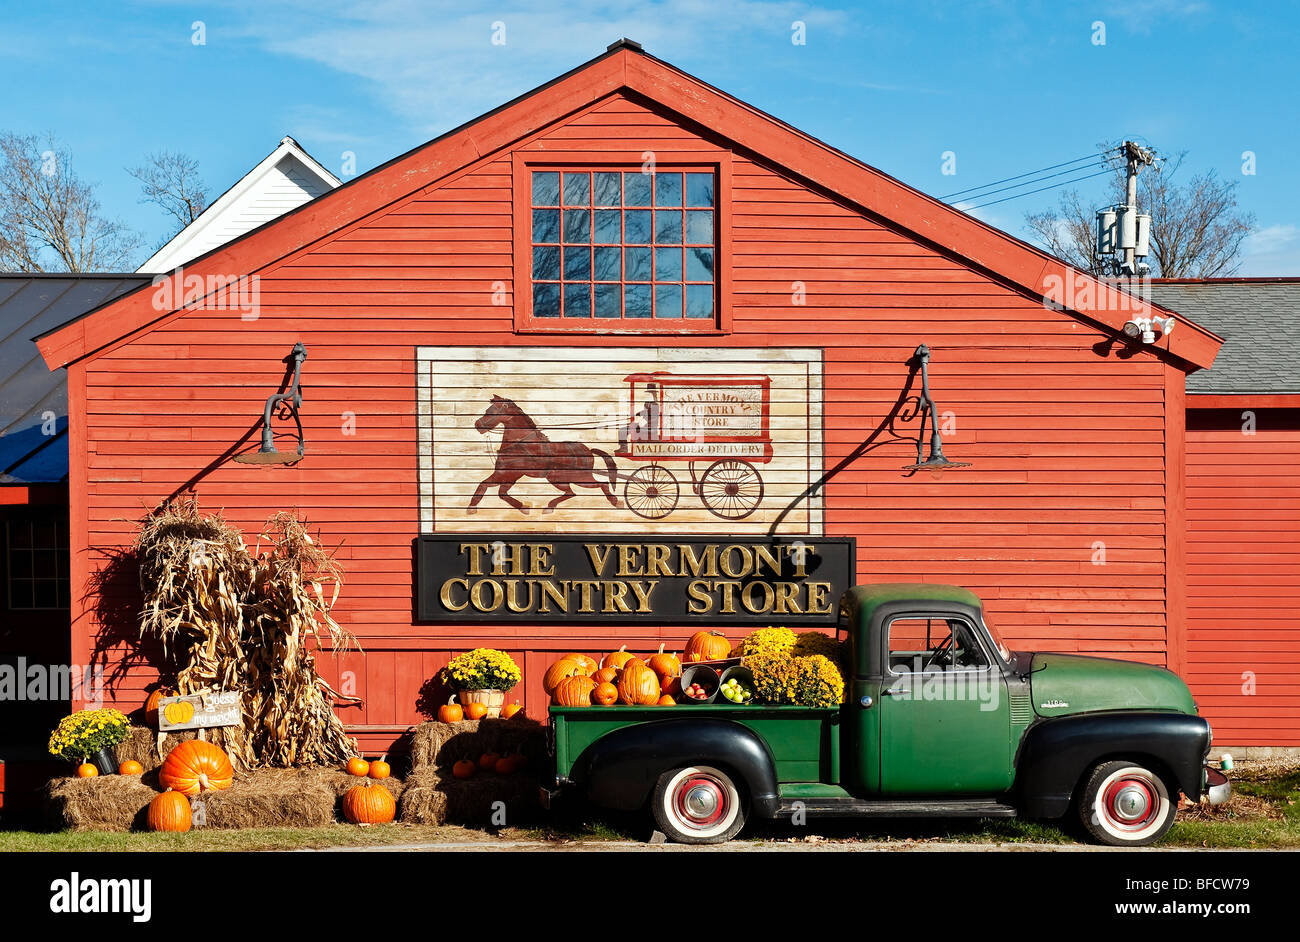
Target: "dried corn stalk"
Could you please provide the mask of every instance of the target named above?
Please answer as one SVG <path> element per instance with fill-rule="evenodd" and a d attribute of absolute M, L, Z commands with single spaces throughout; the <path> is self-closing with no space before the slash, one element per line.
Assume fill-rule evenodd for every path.
<path fill-rule="evenodd" d="M 166 655 L 175 663 L 177 688 L 184 695 L 216 688 L 241 690 L 243 727 L 217 729 L 213 737 L 240 767 L 296 766 L 343 761 L 357 751 L 332 707 L 337 696 L 316 673 L 310 642 L 326 642 L 337 652 L 355 645 L 355 640 L 330 614 L 341 587 L 341 571 L 335 559 L 311 538 L 304 523 L 291 513 L 273 515 L 251 553 L 238 530 L 217 515 L 202 516 L 193 499 L 169 503 L 147 519 L 135 544 L 145 605 L 140 633 L 160 638 Z"/>

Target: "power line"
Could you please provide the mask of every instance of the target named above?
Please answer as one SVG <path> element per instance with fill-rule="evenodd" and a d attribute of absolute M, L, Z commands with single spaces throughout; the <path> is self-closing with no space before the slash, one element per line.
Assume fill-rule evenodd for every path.
<path fill-rule="evenodd" d="M 957 196 L 979 190 L 983 190 L 1005 183 L 1064 167 L 1102 157 L 1118 149 L 1119 148 L 1111 148 L 1106 150 L 1046 167 L 998 180 L 982 185 L 968 188 L 945 195 L 938 198 L 946 201 Z M 1076 168 L 1066 172 L 1074 172 L 1085 168 Z M 982 198 L 982 196 L 970 197 L 973 198 Z M 1027 181 L 1026 185 L 1034 181 Z"/>
<path fill-rule="evenodd" d="M 977 205 L 962 208 L 962 212 L 969 212 L 976 209 L 985 207 L 1016 199 L 1036 193 L 1100 176 L 1109 174 L 1113 172 L 1110 167 L 1097 172 L 1069 180 L 1063 181 L 1043 187 Z"/>
<path fill-rule="evenodd" d="M 961 201 L 981 200 L 1001 192 L 1018 189 L 1025 186 L 1029 186 L 1062 176 L 1078 173 L 1089 168 L 1085 165 L 1072 168 L 1055 173 L 992 190 L 965 197 Z"/>

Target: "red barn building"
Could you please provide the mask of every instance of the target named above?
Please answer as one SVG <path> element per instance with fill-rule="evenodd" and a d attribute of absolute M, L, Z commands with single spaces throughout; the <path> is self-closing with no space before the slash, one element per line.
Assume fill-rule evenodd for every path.
<path fill-rule="evenodd" d="M 958 582 L 979 593 L 1011 646 L 1088 652 L 1160 663 L 1187 673 L 1184 386 L 1187 373 L 1210 367 L 1221 340 L 1190 321 L 1146 347 L 1120 334 L 1139 303 L 1072 272 L 1060 261 L 906 186 L 624 42 L 576 70 L 396 159 L 186 266 L 202 297 L 144 287 L 38 339 L 48 365 L 69 372 L 72 660 L 109 664 L 113 699 L 134 709 L 158 674 L 134 640 L 134 586 L 100 578 L 132 536 L 143 509 L 185 492 L 255 535 L 270 512 L 296 508 L 340 549 L 348 580 L 335 613 L 365 650 L 320 660 L 336 684 L 352 680 L 361 703 L 338 708 L 367 750 L 383 750 L 420 717 L 421 689 L 453 653 L 481 645 L 508 649 L 525 670 L 518 696 L 534 716 L 545 713 L 539 673 L 558 651 L 678 646 L 696 625 L 743 633 L 722 600 L 688 623 L 607 591 L 588 606 L 609 619 L 514 617 L 507 598 L 443 580 L 444 603 L 464 619 L 428 618 L 416 584 L 431 573 L 415 555 L 419 536 L 512 543 L 581 533 L 671 541 L 686 532 L 733 540 L 856 538 L 856 580 Z M 235 463 L 234 454 L 255 450 L 263 402 L 285 379 L 284 356 L 299 342 L 309 351 L 302 375 L 305 457 L 289 466 Z M 934 353 L 929 374 L 948 456 L 971 466 L 942 474 L 918 470 L 915 352 L 922 342 Z M 523 421 L 545 439 L 553 479 L 510 477 L 509 459 Z M 759 597 L 751 610 L 749 622 L 781 623 L 781 609 Z M 223 285 L 233 277 L 243 287 L 237 304 Z"/>

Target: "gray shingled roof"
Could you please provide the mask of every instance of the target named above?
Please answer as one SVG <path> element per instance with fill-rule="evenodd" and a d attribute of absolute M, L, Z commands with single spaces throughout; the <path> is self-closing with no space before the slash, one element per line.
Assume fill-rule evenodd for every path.
<path fill-rule="evenodd" d="M 1227 279 L 1200 281 L 1154 281 L 1150 283 L 1149 299 L 1226 338 L 1212 368 L 1195 372 L 1187 377 L 1186 388 L 1189 393 L 1229 394 L 1241 393 L 1286 394 L 1300 393 L 1300 279 Z"/>
<path fill-rule="evenodd" d="M 49 370 L 31 338 L 78 317 L 125 292 L 150 281 L 148 276 L 114 274 L 62 275 L 2 274 L 0 278 L 0 484 L 60 482 L 68 478 L 66 372 Z"/>

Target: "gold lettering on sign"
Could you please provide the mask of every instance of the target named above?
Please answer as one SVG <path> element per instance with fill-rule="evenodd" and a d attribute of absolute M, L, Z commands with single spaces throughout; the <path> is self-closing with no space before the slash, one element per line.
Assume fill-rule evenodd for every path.
<path fill-rule="evenodd" d="M 696 580 L 689 583 L 687 589 L 688 597 L 688 609 L 691 614 L 706 614 L 712 611 L 713 599 L 709 592 L 709 583 L 701 580 Z"/>
<path fill-rule="evenodd" d="M 606 581 L 601 583 L 604 593 L 604 600 L 601 612 L 608 613 L 626 613 L 630 614 L 632 610 L 626 599 L 628 584 L 624 582 L 614 581 Z"/>
<path fill-rule="evenodd" d="M 451 590 L 454 585 L 460 585 L 468 594 L 468 580 L 463 578 L 453 578 L 448 580 L 443 584 L 440 594 L 440 600 L 443 606 L 448 610 L 458 612 L 463 610 L 469 605 L 468 600 L 460 603 L 454 602 L 452 597 Z"/>
<path fill-rule="evenodd" d="M 570 583 L 567 579 L 557 584 L 549 581 L 541 583 L 541 595 L 539 613 L 549 614 L 551 610 L 547 601 L 553 601 L 556 606 L 557 611 L 568 614 L 569 595 Z"/>
<path fill-rule="evenodd" d="M 830 582 L 807 582 L 808 598 L 808 614 L 830 614 L 832 610 L 830 605 L 829 596 L 832 587 Z"/>
<path fill-rule="evenodd" d="M 600 585 L 599 581 L 593 580 L 573 580 L 572 585 L 580 590 L 580 605 L 577 611 L 582 614 L 590 614 L 595 612 L 592 600 L 593 590 Z"/>
<path fill-rule="evenodd" d="M 724 575 L 734 578 L 741 578 L 749 575 L 753 568 L 754 558 L 753 554 L 748 547 L 737 545 L 729 545 L 723 549 L 718 558 L 720 567 Z M 740 553 L 741 565 L 738 569 L 732 563 L 732 553 Z"/>
<path fill-rule="evenodd" d="M 632 544 L 620 544 L 618 550 L 618 566 L 617 575 L 621 578 L 646 574 L 643 569 L 639 568 L 639 557 L 641 550 L 640 546 Z"/>
<path fill-rule="evenodd" d="M 484 575 L 481 564 L 481 554 L 489 548 L 487 544 L 477 543 L 464 543 L 459 545 L 459 552 L 465 554 L 468 550 L 469 556 L 469 564 L 467 570 L 467 575 L 474 576 L 479 576 Z"/>
<path fill-rule="evenodd" d="M 593 571 L 597 575 L 603 575 L 605 566 L 613 547 L 608 545 L 605 545 L 603 555 L 600 551 L 600 544 L 585 544 L 584 547 L 590 559 Z"/>
<path fill-rule="evenodd" d="M 762 565 L 766 563 L 773 575 L 778 577 L 782 576 L 782 565 L 778 554 L 774 556 L 769 547 L 760 544 L 754 546 L 755 562 L 755 575 L 759 574 Z"/>
<path fill-rule="evenodd" d="M 775 602 L 775 610 L 777 614 L 802 614 L 797 600 L 798 586 L 788 582 L 778 582 L 775 586 L 776 595 Z"/>
<path fill-rule="evenodd" d="M 532 576 L 555 576 L 554 567 L 549 558 L 554 551 L 553 544 L 537 544 L 532 546 L 531 564 L 528 574 Z"/>
<path fill-rule="evenodd" d="M 470 593 L 470 602 L 477 611 L 488 613 L 495 611 L 501 606 L 503 599 L 503 589 L 500 583 L 491 579 L 484 579 L 474 583 Z M 492 600 L 490 604 L 484 601 L 482 589 L 489 586 L 492 594 Z"/>
<path fill-rule="evenodd" d="M 637 599 L 637 613 L 653 613 L 649 603 L 649 598 L 655 587 L 658 583 L 658 580 L 651 580 L 647 583 L 639 581 L 631 583 L 631 588 Z"/>
<path fill-rule="evenodd" d="M 718 576 L 717 563 L 717 548 L 715 544 L 710 544 L 705 547 L 703 558 L 697 556 L 693 546 L 679 544 L 678 549 L 682 562 L 681 575 L 686 577 L 688 568 L 691 576 L 698 578 L 702 575 L 713 577 Z"/>

